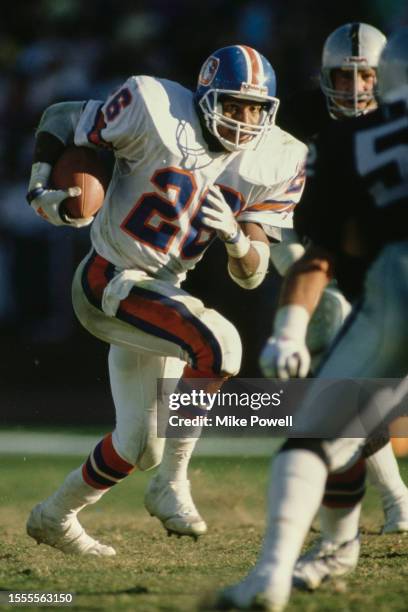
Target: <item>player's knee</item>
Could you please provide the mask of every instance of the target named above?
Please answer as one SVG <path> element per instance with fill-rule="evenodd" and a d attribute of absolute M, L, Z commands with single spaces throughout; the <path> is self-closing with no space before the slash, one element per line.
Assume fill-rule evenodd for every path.
<path fill-rule="evenodd" d="M 108 356 L 108 360 L 110 371 L 120 372 L 122 376 L 125 375 L 134 375 L 138 367 L 141 360 L 141 356 L 140 354 L 123 347 L 111 345 Z"/>
<path fill-rule="evenodd" d="M 365 440 L 360 438 L 334 438 L 330 439 L 322 440 L 322 445 L 328 459 L 329 468 L 331 472 L 344 471 L 355 463 L 361 456 Z"/>
<path fill-rule="evenodd" d="M 118 453 L 124 460 L 142 471 L 146 471 L 160 464 L 162 456 L 163 448 L 163 444 L 155 444 L 151 442 L 144 443 L 131 441 L 132 440 L 122 441 L 115 436 L 115 447 Z"/>
<path fill-rule="evenodd" d="M 363 444 L 363 439 L 359 438 L 343 438 L 323 439 L 293 438 L 287 440 L 283 445 L 279 452 L 283 452 L 295 449 L 305 449 L 315 453 L 324 461 L 330 472 L 346 469 L 355 463 L 360 457 Z"/>
<path fill-rule="evenodd" d="M 285 442 L 279 450 L 279 452 L 285 452 L 298 449 L 301 450 L 308 450 L 314 453 L 328 466 L 330 465 L 330 461 L 328 456 L 323 446 L 322 441 L 318 439 L 300 438 L 292 438 L 285 441 Z"/>
<path fill-rule="evenodd" d="M 222 350 L 222 367 L 221 369 L 223 374 L 229 376 L 235 376 L 240 370 L 242 358 L 242 344 L 240 336 L 234 325 L 223 317 L 222 318 L 222 322 L 220 325 L 219 340 Z"/>
<path fill-rule="evenodd" d="M 141 471 L 147 471 L 152 469 L 160 464 L 162 459 L 163 451 L 163 444 L 158 444 L 156 439 L 156 443 L 153 441 L 148 442 L 145 448 L 139 457 L 136 464 L 137 468 Z"/>
<path fill-rule="evenodd" d="M 364 496 L 365 491 L 366 468 L 364 459 L 361 457 L 349 467 L 341 472 L 329 474 L 327 480 L 322 505 L 333 508 L 350 507 L 359 503 Z"/>
<path fill-rule="evenodd" d="M 118 454 L 127 462 L 133 465 L 137 466 L 138 460 L 144 446 L 142 437 L 133 432 L 128 431 L 126 436 L 123 432 L 119 432 L 116 428 L 112 434 L 112 438 L 113 444 Z"/>
<path fill-rule="evenodd" d="M 196 352 L 196 362 L 195 369 L 202 372 L 211 372 L 215 376 L 232 376 L 237 374 L 241 366 L 242 352 L 242 343 L 238 332 L 234 325 L 215 310 L 211 309 L 204 309 L 200 314 L 200 321 L 207 329 L 207 333 L 201 336 L 203 341 Z"/>

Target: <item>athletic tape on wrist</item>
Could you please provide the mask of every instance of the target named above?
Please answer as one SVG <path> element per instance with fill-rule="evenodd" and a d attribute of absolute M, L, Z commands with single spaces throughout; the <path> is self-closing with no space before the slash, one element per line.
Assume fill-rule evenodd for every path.
<path fill-rule="evenodd" d="M 236 237 L 234 236 L 232 241 L 224 241 L 225 246 L 228 253 L 231 257 L 239 259 L 245 256 L 249 251 L 251 246 L 251 242 L 249 238 L 239 229 Z"/>
<path fill-rule="evenodd" d="M 304 306 L 296 304 L 289 304 L 281 307 L 277 310 L 274 322 L 274 336 L 289 338 L 304 341 L 306 337 L 307 329 L 310 317 L 309 313 Z"/>

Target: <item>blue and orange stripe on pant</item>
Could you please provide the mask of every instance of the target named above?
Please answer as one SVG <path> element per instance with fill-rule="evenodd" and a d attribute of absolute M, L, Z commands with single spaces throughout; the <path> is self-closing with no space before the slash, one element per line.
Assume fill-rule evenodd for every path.
<path fill-rule="evenodd" d="M 222 377 L 222 350 L 219 342 L 211 329 L 207 326 L 181 302 L 158 292 L 135 285 L 127 298 L 121 301 L 116 316 L 120 320 L 131 325 L 144 332 L 177 344 L 190 356 L 190 367 L 186 367 L 185 377 Z M 82 287 L 89 302 L 95 307 L 102 311 L 102 300 L 104 289 L 113 277 L 115 273 L 115 267 L 105 259 L 94 252 L 85 265 L 82 275 Z"/>

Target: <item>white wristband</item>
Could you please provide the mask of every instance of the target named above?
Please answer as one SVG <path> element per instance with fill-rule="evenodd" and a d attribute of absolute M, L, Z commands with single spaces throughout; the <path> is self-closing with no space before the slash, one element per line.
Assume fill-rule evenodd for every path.
<path fill-rule="evenodd" d="M 239 259 L 245 256 L 249 251 L 251 246 L 251 242 L 249 238 L 245 235 L 241 229 L 239 229 L 237 235 L 232 240 L 228 241 L 224 241 L 225 246 L 227 251 L 230 256 L 234 258 Z"/>
<path fill-rule="evenodd" d="M 274 322 L 274 335 L 278 337 L 282 337 L 294 339 L 305 340 L 310 316 L 305 307 L 295 304 L 290 304 L 280 307 L 277 311 Z"/>

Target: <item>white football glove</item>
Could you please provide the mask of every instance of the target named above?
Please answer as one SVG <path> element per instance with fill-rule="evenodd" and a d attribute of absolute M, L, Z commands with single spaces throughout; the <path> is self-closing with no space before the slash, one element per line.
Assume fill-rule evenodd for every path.
<path fill-rule="evenodd" d="M 240 230 L 238 224 L 230 207 L 227 203 L 218 186 L 214 185 L 208 190 L 205 202 L 210 204 L 202 206 L 201 210 L 204 215 L 202 219 L 203 224 L 215 230 L 220 239 L 224 241 L 230 240 L 236 236 Z"/>
<path fill-rule="evenodd" d="M 260 367 L 265 377 L 285 379 L 296 377 L 303 378 L 307 376 L 310 366 L 310 355 L 306 345 L 306 332 L 309 319 L 309 315 L 305 308 L 299 305 L 292 305 L 280 307 L 276 315 L 274 327 L 274 335 L 269 338 L 261 354 L 259 362 Z"/>
<path fill-rule="evenodd" d="M 298 377 L 303 378 L 307 376 L 310 366 L 310 354 L 305 344 L 290 338 L 276 337 L 272 335 L 268 340 L 260 356 L 259 365 L 264 376 L 268 378 L 276 378 L 285 379 Z"/>
<path fill-rule="evenodd" d="M 70 197 L 75 197 L 80 195 L 81 191 L 80 187 L 74 187 L 64 190 L 55 190 L 46 188 L 51 172 L 51 165 L 44 163 L 38 162 L 32 165 L 32 170 L 27 198 L 28 202 L 38 215 L 52 224 L 56 226 L 68 225 L 77 228 L 85 227 L 93 221 L 93 217 L 77 219 L 71 218 L 61 210 L 61 205 L 64 200 Z"/>

